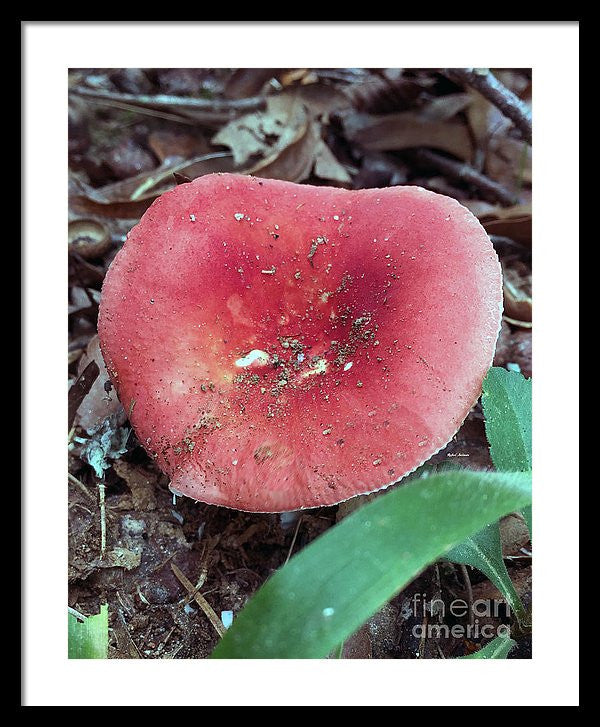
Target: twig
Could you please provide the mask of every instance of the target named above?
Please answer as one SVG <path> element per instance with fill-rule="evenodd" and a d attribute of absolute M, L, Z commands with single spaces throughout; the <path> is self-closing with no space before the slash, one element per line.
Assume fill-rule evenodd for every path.
<path fill-rule="evenodd" d="M 422 625 L 422 635 L 420 640 L 416 657 L 421 659 L 424 654 L 425 644 L 427 636 L 428 618 L 427 612 L 425 611 L 423 620 Z"/>
<path fill-rule="evenodd" d="M 166 646 L 167 643 L 177 626 L 173 626 L 171 629 L 158 645 L 155 651 L 155 655 L 160 655 Z"/>
<path fill-rule="evenodd" d="M 68 511 L 70 512 L 71 509 L 78 508 L 83 510 L 93 517 L 93 511 L 86 507 L 82 504 L 78 502 L 73 502 L 68 504 Z"/>
<path fill-rule="evenodd" d="M 467 595 L 468 603 L 469 625 L 473 625 L 474 621 L 473 602 L 473 594 L 472 587 L 470 579 L 467 568 L 464 564 L 459 564 L 459 566 Z"/>
<path fill-rule="evenodd" d="M 155 109 L 150 109 L 145 107 L 108 100 L 91 98 L 85 100 L 87 101 L 102 106 L 113 108 L 131 113 L 135 113 L 156 118 L 160 118 L 191 126 L 195 125 L 194 120 L 177 114 L 173 114 Z"/>
<path fill-rule="evenodd" d="M 505 116 L 512 120 L 521 133 L 522 137 L 531 145 L 532 141 L 532 116 L 529 106 L 497 79 L 488 68 L 458 68 L 456 69 L 445 69 L 443 73 L 451 79 L 471 86 L 498 108 Z"/>
<path fill-rule="evenodd" d="M 428 149 L 421 149 L 416 152 L 417 159 L 422 162 L 433 166 L 450 177 L 473 186 L 486 196 L 506 206 L 511 206 L 517 202 L 517 197 L 502 185 L 486 177 L 468 164 L 450 159 Z"/>
<path fill-rule="evenodd" d="M 123 627 L 123 631 L 130 644 L 135 651 L 139 659 L 144 659 L 144 656 L 133 639 L 129 630 L 128 625 L 120 609 L 119 608 L 118 615 Z M 131 655 L 131 649 L 130 652 Z"/>
<path fill-rule="evenodd" d="M 221 638 L 227 631 L 210 605 L 206 600 L 195 588 L 189 580 L 178 567 L 175 563 L 171 563 L 171 568 L 174 574 L 187 591 L 194 596 L 194 599 L 205 614 Z"/>
<path fill-rule="evenodd" d="M 174 659 L 175 657 L 181 650 L 185 644 L 182 642 L 171 654 L 166 656 L 165 658 L 168 659 Z"/>
<path fill-rule="evenodd" d="M 95 497 L 86 486 L 86 485 L 73 475 L 67 472 L 69 481 L 73 484 L 80 488 L 83 493 L 96 505 L 96 499 Z M 106 508 L 105 515 L 107 520 L 114 521 L 115 516 L 111 511 L 110 513 L 110 508 Z"/>
<path fill-rule="evenodd" d="M 208 99 L 167 95 L 163 94 L 155 95 L 116 93 L 108 91 L 94 90 L 82 87 L 70 88 L 70 93 L 90 100 L 126 104 L 143 107 L 167 108 L 197 113 L 211 121 L 227 120 L 239 115 L 263 109 L 267 103 L 264 96 L 249 97 L 240 99 Z"/>
<path fill-rule="evenodd" d="M 300 525 L 302 521 L 302 516 L 300 516 L 297 522 L 293 537 L 291 543 L 284 565 L 287 564 L 291 556 L 297 537 Z"/>
<path fill-rule="evenodd" d="M 103 481 L 98 482 L 100 515 L 101 533 L 101 543 L 100 558 L 103 558 L 106 550 L 106 518 L 105 495 L 105 485 Z"/>
<path fill-rule="evenodd" d="M 80 480 L 70 473 L 68 473 L 68 477 L 69 481 L 79 487 L 82 491 L 91 501 L 96 502 L 95 498 L 88 489 Z"/>
<path fill-rule="evenodd" d="M 80 612 L 74 608 L 70 607 L 68 607 L 68 612 L 79 620 L 83 622 L 85 621 L 87 617 Z"/>

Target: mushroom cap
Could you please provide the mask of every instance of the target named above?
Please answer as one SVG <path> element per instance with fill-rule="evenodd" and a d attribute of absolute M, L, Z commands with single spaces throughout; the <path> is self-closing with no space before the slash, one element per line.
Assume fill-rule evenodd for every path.
<path fill-rule="evenodd" d="M 142 445 L 171 479 L 171 490 L 204 502 L 250 511 L 277 512 L 329 505 L 388 486 L 420 466 L 453 437 L 480 394 L 483 379 L 492 361 L 502 313 L 502 281 L 499 261 L 485 230 L 468 210 L 451 198 L 412 186 L 352 191 L 230 174 L 210 174 L 176 187 L 156 200 L 130 234 L 109 269 L 103 286 L 98 325 L 102 351 L 113 383 Z"/>

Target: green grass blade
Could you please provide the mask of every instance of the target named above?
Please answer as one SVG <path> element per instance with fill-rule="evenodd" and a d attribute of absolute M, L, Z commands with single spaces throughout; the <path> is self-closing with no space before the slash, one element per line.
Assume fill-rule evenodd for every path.
<path fill-rule="evenodd" d="M 324 658 L 339 644 L 358 629 L 372 614 L 430 564 L 473 533 L 504 515 L 526 506 L 530 501 L 531 479 L 529 474 L 457 471 L 438 474 L 408 483 L 376 499 L 346 518 L 314 541 L 274 574 L 259 590 L 240 613 L 212 654 L 213 658 Z"/>
<path fill-rule="evenodd" d="M 480 650 L 472 654 L 459 658 L 468 659 L 505 659 L 516 644 L 516 642 L 508 637 L 504 636 L 498 636 Z"/>
<path fill-rule="evenodd" d="M 108 606 L 105 604 L 100 607 L 100 614 L 87 617 L 82 623 L 73 614 L 68 614 L 68 659 L 107 659 L 108 643 Z"/>

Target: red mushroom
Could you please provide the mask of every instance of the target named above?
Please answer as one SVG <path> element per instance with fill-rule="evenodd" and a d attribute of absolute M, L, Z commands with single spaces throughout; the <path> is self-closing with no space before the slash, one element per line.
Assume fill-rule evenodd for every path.
<path fill-rule="evenodd" d="M 158 198 L 133 230 L 108 271 L 102 293 L 99 320 L 101 347 L 113 382 L 141 443 L 170 477 L 172 491 L 201 501 L 251 511 L 278 512 L 332 504 L 389 486 L 422 464 L 451 439 L 480 394 L 482 381 L 491 363 L 501 321 L 502 285 L 499 262 L 488 237 L 476 218 L 455 200 L 413 186 L 353 191 L 218 173 L 179 186 Z"/>

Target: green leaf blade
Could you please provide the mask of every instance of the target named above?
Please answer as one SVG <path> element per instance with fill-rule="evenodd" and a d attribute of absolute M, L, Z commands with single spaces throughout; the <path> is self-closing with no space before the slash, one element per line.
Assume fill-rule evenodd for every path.
<path fill-rule="evenodd" d="M 510 651 L 516 646 L 516 642 L 511 638 L 504 636 L 496 636 L 493 640 L 480 650 L 472 654 L 459 658 L 466 659 L 506 659 Z"/>
<path fill-rule="evenodd" d="M 106 659 L 108 651 L 108 604 L 103 604 L 100 608 L 99 614 L 87 617 L 82 623 L 73 614 L 68 614 L 68 659 Z"/>
<path fill-rule="evenodd" d="M 531 423 L 532 401 L 532 381 L 515 372 L 511 372 L 499 367 L 491 367 L 483 383 L 482 403 L 485 419 L 486 434 L 490 445 L 490 454 L 495 467 L 500 471 L 530 471 L 532 467 L 532 428 Z"/>
<path fill-rule="evenodd" d="M 503 559 L 500 536 L 499 523 L 495 522 L 487 526 L 447 552 L 445 557 L 453 562 L 472 566 L 483 572 L 502 594 L 521 625 L 527 621 L 526 611 L 512 582 Z"/>
<path fill-rule="evenodd" d="M 346 518 L 309 545 L 270 578 L 246 605 L 212 654 L 212 658 L 324 658 L 339 644 L 358 629 L 373 613 L 413 579 L 427 566 L 470 535 L 503 515 L 526 506 L 531 500 L 531 477 L 525 473 L 462 472 L 442 473 L 409 483 L 383 495 Z"/>
<path fill-rule="evenodd" d="M 528 528 L 530 536 L 530 540 L 532 540 L 532 509 L 531 504 L 521 510 L 523 516 Z"/>

